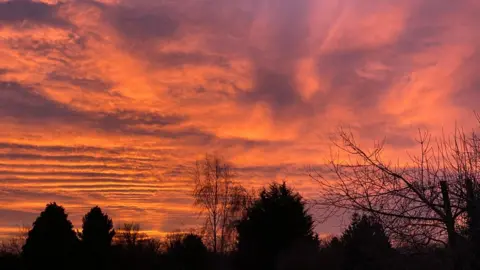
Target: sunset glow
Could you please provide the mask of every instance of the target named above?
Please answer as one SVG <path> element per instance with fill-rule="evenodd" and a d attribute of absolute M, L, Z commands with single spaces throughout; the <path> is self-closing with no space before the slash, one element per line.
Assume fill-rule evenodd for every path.
<path fill-rule="evenodd" d="M 259 187 L 272 181 L 286 180 L 307 198 L 315 197 L 317 185 L 305 175 L 305 166 L 323 164 L 330 154 L 331 138 L 339 126 L 351 127 L 363 145 L 371 146 L 374 140 L 387 139 L 386 154 L 396 160 L 406 158 L 416 147 L 414 138 L 419 128 L 428 130 L 434 134 L 449 133 L 457 126 L 473 128 L 476 122 L 474 111 L 480 109 L 480 34 L 480 1 L 472 0 L 243 0 L 233 1 L 211 0 L 64 0 L 12 0 L 0 2 L 0 195 L 0 238 L 10 235 L 22 224 L 30 225 L 47 203 L 55 201 L 65 207 L 75 226 L 79 226 L 83 215 L 93 206 L 100 205 L 117 223 L 137 221 L 152 235 L 195 227 L 201 223 L 192 204 L 187 168 L 207 153 L 219 153 L 239 168 L 239 179 L 246 187 Z M 320 234 L 336 232 L 338 228 L 323 224 L 317 227 Z"/>

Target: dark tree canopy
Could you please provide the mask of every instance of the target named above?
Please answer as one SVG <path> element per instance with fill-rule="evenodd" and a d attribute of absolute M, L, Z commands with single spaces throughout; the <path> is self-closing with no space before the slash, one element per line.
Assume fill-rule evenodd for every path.
<path fill-rule="evenodd" d="M 110 255 L 112 240 L 115 234 L 112 221 L 107 214 L 103 213 L 100 207 L 96 206 L 91 209 L 83 218 L 82 231 L 79 235 L 82 241 L 82 248 L 85 258 L 84 262 L 89 264 L 89 266 L 98 269 L 103 268 Z"/>
<path fill-rule="evenodd" d="M 374 270 L 379 269 L 385 269 L 386 265 L 385 264 L 391 255 L 392 250 L 390 242 L 380 222 L 379 222 L 372 216 L 354 214 L 350 225 L 344 232 L 341 238 L 344 250 L 345 270 L 354 269 L 369 269 Z"/>
<path fill-rule="evenodd" d="M 468 202 L 467 206 L 467 226 L 466 235 L 469 242 L 469 250 L 468 252 L 470 263 L 474 269 L 480 268 L 480 195 L 479 188 L 478 186 L 471 189 L 475 191 L 472 195 L 471 201 Z"/>
<path fill-rule="evenodd" d="M 343 270 L 344 256 L 344 251 L 343 244 L 338 237 L 334 237 L 330 239 L 322 239 L 322 247 L 320 251 L 319 260 L 319 264 L 322 265 L 322 269 L 337 270 Z"/>
<path fill-rule="evenodd" d="M 115 237 L 113 251 L 114 255 L 114 267 L 111 269 L 159 269 L 155 266 L 158 264 L 158 257 L 161 248 L 161 244 L 157 239 L 151 238 L 144 232 L 143 232 L 139 223 L 133 222 L 125 223 L 117 228 Z"/>
<path fill-rule="evenodd" d="M 262 191 L 259 197 L 247 211 L 247 213 L 239 222 L 237 226 L 238 234 L 238 266 L 248 269 L 274 269 L 279 261 L 281 254 L 287 252 L 295 245 L 309 246 L 315 249 L 318 247 L 318 239 L 313 230 L 313 220 L 305 208 L 305 204 L 301 196 L 285 185 L 273 183 L 269 188 Z"/>
<path fill-rule="evenodd" d="M 174 269 L 197 270 L 207 269 L 208 257 L 208 251 L 206 247 L 202 241 L 201 237 L 194 234 L 187 234 L 179 237 L 173 241 L 168 244 L 167 250 L 167 254 L 170 259 L 170 264 Z"/>
<path fill-rule="evenodd" d="M 64 208 L 58 205 L 54 202 L 47 205 L 45 209 L 35 221 L 32 228 L 29 232 L 23 249 L 22 254 L 28 266 L 37 268 L 56 269 L 63 269 L 72 268 L 72 259 L 76 251 L 78 240 L 72 224 L 68 219 L 68 216 L 65 212 Z"/>
<path fill-rule="evenodd" d="M 351 224 L 345 231 L 341 237 L 323 241 L 320 249 L 318 239 L 312 229 L 312 219 L 306 212 L 302 198 L 285 185 L 273 184 L 262 192 L 246 211 L 238 224 L 237 251 L 222 254 L 210 252 L 204 244 L 204 239 L 194 234 L 176 233 L 169 235 L 162 241 L 150 237 L 141 231 L 138 223 L 128 223 L 118 229 L 112 244 L 113 229 L 110 218 L 97 207 L 85 215 L 82 233 L 75 233 L 64 209 L 54 203 L 48 205 L 35 222 L 27 235 L 11 241 L 0 241 L 0 269 L 59 269 L 126 269 L 169 269 L 198 270 L 209 269 L 273 270 L 316 270 L 320 269 L 341 270 L 385 269 L 394 270 L 422 270 L 427 269 L 452 270 L 451 249 L 439 246 L 423 247 L 403 245 L 392 248 L 382 226 L 384 220 L 366 216 L 355 215 Z M 470 219 L 465 222 L 459 242 L 462 252 L 462 270 L 479 269 L 475 246 L 477 207 L 474 203 L 468 209 Z M 23 245 L 22 255 L 15 250 L 21 250 Z M 78 242 L 77 235 L 84 241 Z"/>
<path fill-rule="evenodd" d="M 100 207 L 96 206 L 91 209 L 83 218 L 82 232 L 79 235 L 82 240 L 84 247 L 92 251 L 99 252 L 103 252 L 111 246 L 112 240 L 115 234 L 112 221 L 107 214 L 103 213 Z"/>

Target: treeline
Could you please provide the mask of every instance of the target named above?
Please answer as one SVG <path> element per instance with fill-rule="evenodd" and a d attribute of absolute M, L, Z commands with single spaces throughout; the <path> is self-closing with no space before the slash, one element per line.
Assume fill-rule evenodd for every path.
<path fill-rule="evenodd" d="M 259 192 L 249 191 L 235 180 L 236 175 L 231 165 L 220 158 L 208 155 L 187 172 L 193 184 L 192 192 L 194 203 L 204 219 L 202 229 L 196 233 L 174 234 L 159 240 L 144 235 L 137 224 L 127 224 L 114 231 L 112 220 L 96 206 L 84 216 L 81 232 L 75 231 L 64 209 L 54 203 L 48 204 L 30 229 L 23 245 L 16 241 L 3 246 L 0 256 L 0 269 L 82 269 L 86 268 L 105 269 L 137 269 L 290 270 L 314 270 L 321 269 L 344 270 L 401 270 L 405 269 L 470 270 L 480 269 L 480 136 L 474 131 L 467 133 L 460 129 L 452 135 L 434 139 L 427 132 L 420 132 L 417 139 L 419 150 L 417 155 L 408 153 L 411 159 L 409 163 L 387 160 L 383 154 L 384 143 L 376 143 L 372 149 L 365 149 L 359 146 L 351 132 L 341 130 L 336 145 L 340 151 L 324 167 L 308 169 L 308 173 L 318 185 L 318 196 L 310 205 L 316 208 L 309 212 L 303 197 L 285 184 L 272 184 Z M 319 222 L 334 216 L 352 215 L 350 224 L 340 236 L 320 239 L 314 231 L 313 211 L 319 215 Z"/>
<path fill-rule="evenodd" d="M 314 221 L 307 211 L 303 198 L 284 183 L 279 185 L 274 183 L 259 193 L 235 223 L 235 239 L 233 248 L 223 252 L 215 251 L 213 247 L 205 243 L 205 236 L 192 233 L 174 233 L 160 240 L 152 238 L 141 232 L 139 225 L 132 223 L 126 224 L 120 229 L 114 229 L 112 219 L 98 207 L 94 207 L 84 216 L 81 230 L 76 232 L 64 208 L 54 203 L 50 203 L 34 222 L 19 253 L 12 253 L 5 249 L 0 255 L 0 269 L 192 269 L 273 270 L 356 269 L 451 269 L 448 250 L 443 247 L 432 246 L 421 249 L 406 246 L 394 248 L 379 219 L 369 215 L 354 214 L 350 225 L 341 236 L 328 239 L 319 239 L 314 230 Z"/>

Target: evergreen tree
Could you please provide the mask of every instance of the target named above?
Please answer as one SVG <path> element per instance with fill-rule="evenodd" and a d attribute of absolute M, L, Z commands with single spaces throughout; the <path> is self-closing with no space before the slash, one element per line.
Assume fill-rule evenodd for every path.
<path fill-rule="evenodd" d="M 344 257 L 344 249 L 343 244 L 338 237 L 334 237 L 329 240 L 325 240 L 325 242 L 320 251 L 320 258 L 319 262 L 324 269 L 335 270 L 339 270 L 343 269 Z"/>
<path fill-rule="evenodd" d="M 386 269 L 386 264 L 393 251 L 388 238 L 380 222 L 373 217 L 370 216 L 353 214 L 351 225 L 346 229 L 341 238 L 344 250 L 344 268 L 347 270 L 355 269 L 356 270 L 375 270 Z"/>
<path fill-rule="evenodd" d="M 291 248 L 301 242 L 302 247 L 308 247 L 315 250 L 318 246 L 318 239 L 313 230 L 313 224 L 312 217 L 308 214 L 302 197 L 284 184 L 271 184 L 268 190 L 264 189 L 260 194 L 260 196 L 247 211 L 247 213 L 239 222 L 237 226 L 238 236 L 238 248 L 236 265 L 243 269 L 262 269 L 267 270 L 276 268 L 282 254 L 288 253 Z"/>
<path fill-rule="evenodd" d="M 91 267 L 100 268 L 105 264 L 110 254 L 112 240 L 115 234 L 112 221 L 107 214 L 103 213 L 100 207 L 96 206 L 91 209 L 83 218 L 82 232 L 79 235 L 82 241 L 82 247 L 87 260 Z"/>
<path fill-rule="evenodd" d="M 45 209 L 35 221 L 32 228 L 28 233 L 25 245 L 23 246 L 22 255 L 27 265 L 31 269 L 35 268 L 44 269 L 70 269 L 74 267 L 74 256 L 77 248 L 78 240 L 72 224 L 68 219 L 68 215 L 65 212 L 64 208 L 58 205 L 54 202 L 47 205 Z"/>

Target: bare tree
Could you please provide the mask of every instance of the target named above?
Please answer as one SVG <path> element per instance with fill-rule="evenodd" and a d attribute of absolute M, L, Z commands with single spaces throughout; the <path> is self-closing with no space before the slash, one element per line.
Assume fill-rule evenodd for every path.
<path fill-rule="evenodd" d="M 420 147 L 420 155 L 411 156 L 408 163 L 385 161 L 383 157 L 384 142 L 376 143 L 371 151 L 366 151 L 359 146 L 351 132 L 340 130 L 340 141 L 333 141 L 339 152 L 330 159 L 328 171 L 310 170 L 309 175 L 320 184 L 320 194 L 317 204 L 323 211 L 325 218 L 342 212 L 355 211 L 367 212 L 381 219 L 388 233 L 399 243 L 419 244 L 442 243 L 452 248 L 455 263 L 458 263 L 457 255 L 458 226 L 465 222 L 469 190 L 469 186 L 477 187 L 480 174 L 480 143 L 475 133 L 468 135 L 458 128 L 452 137 L 445 136 L 434 141 L 429 133 L 420 132 L 417 141 Z M 346 154 L 347 158 L 340 158 L 340 153 Z M 456 269 L 461 269 L 456 265 Z"/>
<path fill-rule="evenodd" d="M 3 241 L 0 242 L 0 253 L 15 254 L 17 255 L 21 253 L 23 245 L 24 245 L 28 235 L 28 233 L 30 229 L 27 225 L 23 225 L 18 228 L 18 232 L 13 235 L 10 239 Z"/>
<path fill-rule="evenodd" d="M 137 223 L 130 222 L 132 223 L 127 223 L 123 224 L 123 227 L 119 227 L 116 229 L 117 233 L 115 237 L 116 242 L 121 245 L 125 246 L 127 248 L 134 248 L 138 246 L 143 240 L 147 239 L 147 235 L 146 234 L 141 232 L 140 225 Z"/>
<path fill-rule="evenodd" d="M 143 250 L 145 253 L 156 254 L 161 254 L 162 250 L 163 242 L 160 240 L 156 238 L 147 238 L 143 240 L 142 239 Z"/>
<path fill-rule="evenodd" d="M 205 225 L 204 230 L 211 247 L 214 252 L 224 252 L 229 248 L 228 244 L 233 242 L 234 230 L 233 222 L 239 218 L 248 202 L 248 192 L 239 184 L 234 181 L 235 175 L 232 166 L 219 157 L 211 155 L 206 155 L 204 160 L 197 161 L 191 177 L 194 183 L 193 195 L 194 199 L 194 204 L 201 209 L 200 213 L 204 215 L 205 219 Z"/>

